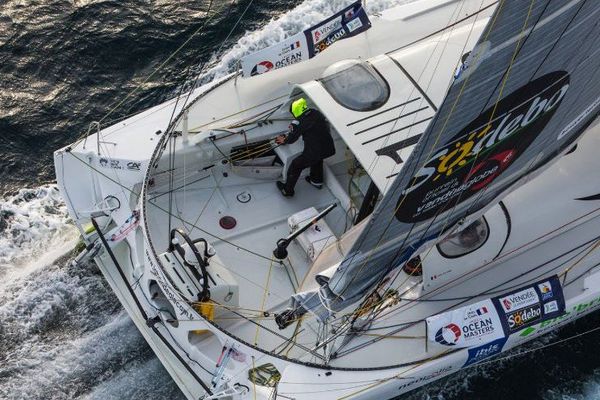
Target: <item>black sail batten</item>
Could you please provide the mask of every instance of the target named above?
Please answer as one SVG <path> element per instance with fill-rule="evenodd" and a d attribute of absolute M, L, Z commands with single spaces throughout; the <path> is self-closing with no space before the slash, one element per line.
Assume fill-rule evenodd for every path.
<path fill-rule="evenodd" d="M 391 269 L 401 265 L 425 246 L 431 245 L 444 230 L 467 216 L 477 216 L 499 201 L 525 179 L 544 170 L 573 144 L 596 117 L 600 107 L 600 50 L 597 45 L 599 32 L 600 2 L 581 0 L 562 2 L 538 1 L 501 1 L 471 55 L 464 70 L 453 83 L 437 113 L 398 176 L 374 212 L 370 221 L 346 258 L 329 278 L 320 277 L 321 287 L 316 291 L 300 293 L 293 297 L 293 306 L 301 312 L 310 311 L 323 319 L 357 301 L 370 291 Z"/>

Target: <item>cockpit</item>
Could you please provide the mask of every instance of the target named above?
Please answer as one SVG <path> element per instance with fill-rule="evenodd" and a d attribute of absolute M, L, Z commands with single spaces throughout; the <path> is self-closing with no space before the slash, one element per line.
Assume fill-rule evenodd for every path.
<path fill-rule="evenodd" d="M 318 79 L 289 85 L 288 95 L 249 105 L 241 103 L 241 98 L 229 100 L 239 103 L 239 111 L 225 114 L 212 103 L 203 99 L 203 110 L 192 107 L 183 116 L 171 135 L 165 138 L 154 157 L 146 190 L 146 223 L 149 240 L 169 279 L 187 301 L 203 303 L 198 311 L 226 330 L 239 325 L 238 309 L 266 314 L 284 308 L 292 295 L 315 285 L 315 279 L 346 256 L 381 196 L 387 191 L 434 114 L 428 99 L 422 96 L 396 60 L 389 56 L 380 56 L 366 61 L 356 59 L 337 62 L 326 69 Z M 325 116 L 335 147 L 335 155 L 325 159 L 323 166 L 324 184 L 321 191 L 300 178 L 293 197 L 283 197 L 275 183 L 286 176 L 293 160 L 304 151 L 303 140 L 280 146 L 274 138 L 286 133 L 294 119 L 290 112 L 290 105 L 299 98 L 305 98 L 308 108 L 318 110 Z M 255 329 L 250 325 L 235 333 L 248 341 L 254 340 Z M 157 307 L 161 307 L 160 299 L 168 296 L 153 285 Z M 209 96 L 221 96 L 217 85 Z M 206 307 L 206 299 L 219 306 Z"/>

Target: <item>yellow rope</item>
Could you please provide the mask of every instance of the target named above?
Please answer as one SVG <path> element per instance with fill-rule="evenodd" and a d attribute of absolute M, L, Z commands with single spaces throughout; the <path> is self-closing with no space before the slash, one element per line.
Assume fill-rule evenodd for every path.
<path fill-rule="evenodd" d="M 264 291 L 261 306 L 261 312 L 265 313 L 264 312 L 264 310 L 268 293 L 270 285 L 271 275 L 273 267 L 274 261 L 273 263 L 273 258 L 272 256 L 271 260 L 267 277 L 267 280 Z M 254 345 L 257 346 L 258 344 L 258 339 L 260 330 L 260 326 L 257 325 L 256 330 L 256 332 L 254 340 Z"/>

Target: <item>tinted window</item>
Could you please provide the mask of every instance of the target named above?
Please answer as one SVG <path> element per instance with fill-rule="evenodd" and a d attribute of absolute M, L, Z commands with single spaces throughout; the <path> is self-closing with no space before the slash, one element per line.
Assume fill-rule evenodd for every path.
<path fill-rule="evenodd" d="M 357 111 L 371 111 L 377 109 L 387 102 L 390 92 L 389 87 L 385 81 L 377 71 L 371 66 L 365 63 L 357 63 L 331 75 L 321 79 L 321 82 L 330 95 L 340 104 L 349 109 Z"/>
<path fill-rule="evenodd" d="M 462 256 L 472 252 L 478 249 L 486 242 L 489 235 L 489 227 L 486 220 L 482 217 L 460 231 L 451 235 L 437 245 L 439 252 L 445 257 L 450 258 L 454 258 Z"/>

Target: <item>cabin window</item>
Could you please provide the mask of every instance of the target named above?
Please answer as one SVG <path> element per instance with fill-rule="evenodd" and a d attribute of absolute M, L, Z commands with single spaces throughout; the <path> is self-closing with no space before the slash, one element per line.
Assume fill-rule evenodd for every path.
<path fill-rule="evenodd" d="M 463 256 L 472 252 L 482 247 L 489 237 L 489 225 L 483 216 L 460 231 L 449 236 L 437 245 L 438 250 L 443 257 L 450 258 L 455 258 Z"/>
<path fill-rule="evenodd" d="M 337 71 L 328 69 L 329 73 L 319 81 L 334 99 L 338 103 L 346 108 L 356 111 L 372 111 L 384 105 L 387 101 L 390 95 L 390 90 L 389 86 L 382 76 L 370 65 L 366 63 L 358 61 L 352 62 L 344 62 Z"/>

